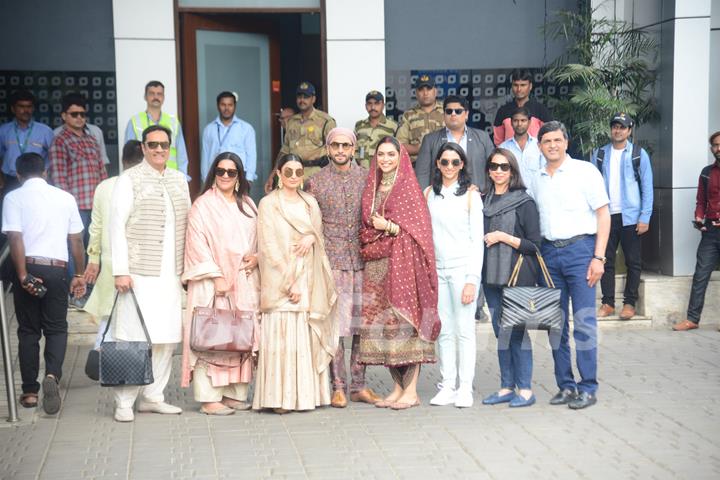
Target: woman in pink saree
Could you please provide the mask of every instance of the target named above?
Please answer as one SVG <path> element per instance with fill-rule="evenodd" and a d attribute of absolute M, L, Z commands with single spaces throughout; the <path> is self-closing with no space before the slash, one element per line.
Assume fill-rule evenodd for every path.
<path fill-rule="evenodd" d="M 194 306 L 211 306 L 217 297 L 225 297 L 225 301 L 217 298 L 219 308 L 227 308 L 228 299 L 237 310 L 258 312 L 259 303 L 259 276 L 257 266 L 257 208 L 248 194 L 250 188 L 240 159 L 235 153 L 225 152 L 218 155 L 211 167 L 201 193 L 189 211 L 185 253 L 185 266 L 182 280 L 188 284 L 187 306 L 183 326 L 182 387 L 188 387 L 192 383 L 195 400 L 202 403 L 201 412 L 210 415 L 228 415 L 251 407 L 247 402 L 248 385 L 252 378 L 252 357 L 238 353 L 198 353 L 190 349 L 190 328 Z M 259 333 L 256 316 L 256 338 Z"/>

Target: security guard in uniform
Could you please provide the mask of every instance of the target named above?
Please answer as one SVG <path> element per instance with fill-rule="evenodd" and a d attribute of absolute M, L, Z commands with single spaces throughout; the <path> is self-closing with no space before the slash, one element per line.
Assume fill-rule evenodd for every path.
<path fill-rule="evenodd" d="M 288 119 L 282 146 L 274 163 L 275 165 L 281 156 L 290 153 L 297 155 L 303 160 L 304 178 L 308 178 L 329 163 L 326 156 L 325 140 L 327 133 L 337 126 L 335 120 L 326 113 L 314 108 L 314 104 L 316 100 L 316 93 L 315 88 L 310 82 L 304 81 L 297 86 L 296 93 L 296 104 L 299 112 Z M 273 173 L 273 168 L 265 186 L 266 194 L 272 189 Z"/>
<path fill-rule="evenodd" d="M 365 106 L 369 118 L 356 122 L 354 130 L 357 138 L 356 155 L 356 161 L 363 167 L 368 168 L 371 160 L 374 156 L 377 144 L 383 137 L 395 135 L 397 128 L 397 123 L 393 120 L 386 117 L 383 113 L 385 104 L 383 95 L 379 91 L 373 90 L 366 95 L 366 102 Z"/>
<path fill-rule="evenodd" d="M 436 101 L 437 93 L 434 80 L 431 76 L 424 74 L 418 77 L 415 88 L 418 105 L 411 109 L 404 112 L 400 120 L 400 125 L 397 131 L 396 137 L 409 153 L 414 166 L 423 137 L 428 133 L 444 127 L 444 116 L 442 103 Z"/>

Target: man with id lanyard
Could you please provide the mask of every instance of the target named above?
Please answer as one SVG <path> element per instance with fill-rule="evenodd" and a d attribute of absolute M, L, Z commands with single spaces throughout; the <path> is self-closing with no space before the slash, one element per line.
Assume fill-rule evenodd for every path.
<path fill-rule="evenodd" d="M 237 98 L 233 92 L 223 91 L 217 97 L 217 108 L 219 113 L 218 117 L 206 126 L 203 132 L 200 169 L 202 182 L 206 178 L 210 166 L 217 155 L 224 152 L 231 152 L 237 154 L 242 161 L 247 180 L 251 182 L 256 181 L 256 172 L 257 154 L 255 129 L 247 122 L 242 120 L 235 116 Z"/>
<path fill-rule="evenodd" d="M 49 149 L 53 139 L 53 131 L 46 125 L 33 120 L 35 97 L 30 91 L 22 90 L 13 92 L 10 101 L 10 107 L 15 119 L 0 126 L 0 158 L 2 162 L 2 174 L 0 178 L 0 189 L 3 197 L 12 190 L 20 186 L 17 176 L 16 167 L 16 159 L 24 153 L 37 153 L 44 159 L 46 167 Z"/>

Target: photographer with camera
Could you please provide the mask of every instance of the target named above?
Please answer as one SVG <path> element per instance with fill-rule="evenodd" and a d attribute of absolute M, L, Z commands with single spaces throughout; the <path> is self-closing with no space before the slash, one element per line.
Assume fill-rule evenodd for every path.
<path fill-rule="evenodd" d="M 18 323 L 18 350 L 23 392 L 20 398 L 21 405 L 29 409 L 38 405 L 39 344 L 41 335 L 45 335 L 45 376 L 42 383 L 44 411 L 48 414 L 57 414 L 61 405 L 59 386 L 67 343 L 67 312 L 69 291 L 77 298 L 85 294 L 84 266 L 83 224 L 73 195 L 46 183 L 45 162 L 39 154 L 28 152 L 19 156 L 16 162 L 17 175 L 22 186 L 6 195 L 2 211 L 2 230 L 8 237 L 11 257 L 17 273 L 13 283 L 14 306 Z M 74 277 L 68 282 L 68 242 L 71 249 L 76 268 Z"/>

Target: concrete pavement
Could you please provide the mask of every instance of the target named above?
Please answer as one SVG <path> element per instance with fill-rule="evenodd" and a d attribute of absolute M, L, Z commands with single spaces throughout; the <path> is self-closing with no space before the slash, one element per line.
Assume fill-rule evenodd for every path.
<path fill-rule="evenodd" d="M 547 405 L 556 390 L 552 373 L 552 360 L 544 334 L 534 338 L 534 388 L 539 402 L 533 407 L 521 409 L 482 406 L 479 399 L 499 386 L 494 338 L 488 325 L 479 325 L 475 407 L 464 409 L 428 406 L 440 374 L 436 366 L 423 368 L 420 383 L 423 406 L 399 413 L 353 402 L 347 409 L 322 408 L 312 412 L 280 415 L 242 411 L 231 417 L 209 417 L 199 414 L 190 389 L 179 389 L 179 357 L 175 357 L 175 368 L 166 399 L 186 409 L 181 416 L 138 414 L 132 425 L 113 422 L 111 393 L 85 377 L 83 370 L 87 346 L 70 346 L 63 381 L 64 405 L 57 417 L 21 408 L 21 424 L 0 426 L 0 479 L 59 479 L 112 478 L 152 479 L 311 478 L 603 478 L 669 478 L 720 479 L 720 334 L 712 324 L 687 334 L 645 328 L 600 330 L 599 404 L 581 412 Z M 369 384 L 379 392 L 388 392 L 392 380 L 383 368 L 369 368 Z"/>

